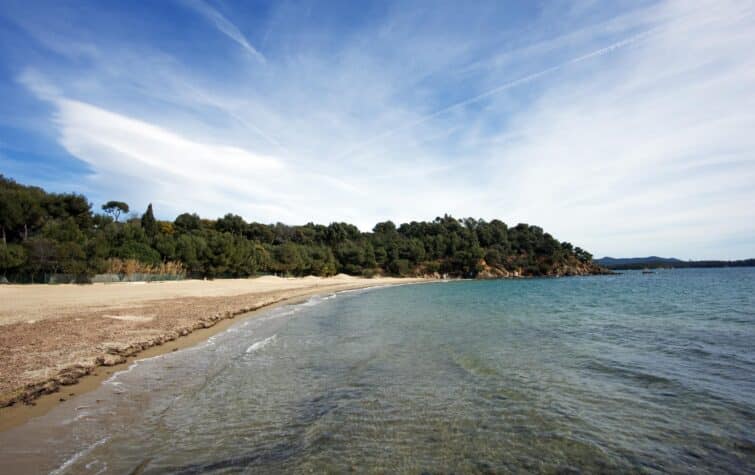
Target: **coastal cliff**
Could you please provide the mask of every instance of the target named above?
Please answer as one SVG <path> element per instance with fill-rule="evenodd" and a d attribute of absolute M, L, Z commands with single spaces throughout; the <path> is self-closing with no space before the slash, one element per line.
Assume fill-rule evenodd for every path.
<path fill-rule="evenodd" d="M 578 263 L 553 265 L 544 272 L 537 275 L 528 274 L 523 268 L 511 270 L 499 267 L 490 266 L 483 263 L 483 268 L 476 276 L 477 279 L 513 279 L 527 277 L 566 277 L 592 275 L 610 275 L 615 273 L 610 270 L 590 262 L 576 262 Z"/>
<path fill-rule="evenodd" d="M 582 262 L 576 259 L 569 262 L 564 262 L 553 264 L 543 263 L 537 267 L 537 272 L 533 273 L 532 268 L 520 267 L 513 267 L 493 266 L 489 265 L 483 260 L 480 264 L 481 270 L 477 273 L 476 278 L 481 279 L 499 279 L 512 278 L 535 277 L 558 277 L 577 276 L 600 275 L 610 275 L 615 273 L 607 268 L 599 266 L 592 261 Z"/>

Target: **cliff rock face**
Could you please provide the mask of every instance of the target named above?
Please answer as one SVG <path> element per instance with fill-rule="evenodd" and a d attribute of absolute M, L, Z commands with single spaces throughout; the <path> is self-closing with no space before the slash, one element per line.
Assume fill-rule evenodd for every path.
<path fill-rule="evenodd" d="M 489 279 L 512 278 L 521 277 L 521 272 L 515 270 L 511 271 L 504 269 L 492 266 L 484 265 L 482 270 L 477 274 L 476 278 L 481 279 Z"/>
<path fill-rule="evenodd" d="M 476 278 L 481 279 L 519 278 L 524 277 L 552 277 L 575 276 L 598 275 L 605 275 L 612 274 L 613 272 L 596 264 L 593 261 L 583 262 L 576 259 L 567 263 L 549 264 L 541 263 L 536 269 L 521 267 L 505 268 L 502 266 L 493 266 L 489 265 L 482 259 L 480 263 L 481 270 L 477 273 Z"/>

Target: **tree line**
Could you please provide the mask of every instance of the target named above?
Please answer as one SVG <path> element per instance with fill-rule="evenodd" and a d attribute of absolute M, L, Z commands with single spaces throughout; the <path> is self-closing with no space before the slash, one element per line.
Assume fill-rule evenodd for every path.
<path fill-rule="evenodd" d="M 340 273 L 365 276 L 382 275 L 402 276 L 440 274 L 457 277 L 473 277 L 494 271 L 532 276 L 569 274 L 572 269 L 594 267 L 590 253 L 567 242 L 561 242 L 539 227 L 521 223 L 511 227 L 499 220 L 459 219 L 446 215 L 430 221 L 397 225 L 390 221 L 377 223 L 371 232 L 362 232 L 352 224 L 337 222 L 325 225 L 311 223 L 296 226 L 248 222 L 238 215 L 228 214 L 218 219 L 203 219 L 195 213 L 183 213 L 172 221 L 156 220 L 151 203 L 141 216 L 129 213 L 130 209 L 126 202 L 110 201 L 102 206 L 101 213 L 93 211 L 92 205 L 83 195 L 74 193 L 49 193 L 38 187 L 26 186 L 0 175 L 0 275 L 13 282 L 42 281 L 51 274 L 75 275 L 81 282 L 110 268 L 113 260 L 133 260 L 152 266 L 178 262 L 190 277 L 243 277 L 266 273 L 296 276 L 312 275 L 328 276 Z"/>

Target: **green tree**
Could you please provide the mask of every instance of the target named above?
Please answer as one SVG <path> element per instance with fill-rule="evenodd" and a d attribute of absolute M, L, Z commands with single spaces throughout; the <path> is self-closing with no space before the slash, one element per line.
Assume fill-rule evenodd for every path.
<path fill-rule="evenodd" d="M 7 276 L 7 273 L 17 271 L 26 261 L 26 253 L 23 246 L 15 244 L 4 244 L 0 244 L 0 270 L 3 276 Z"/>
<path fill-rule="evenodd" d="M 19 198 L 19 194 L 16 190 L 6 189 L 0 189 L 0 233 L 2 237 L 2 242 L 7 244 L 8 234 L 14 232 L 19 229 L 23 224 L 24 219 L 23 212 Z"/>
<path fill-rule="evenodd" d="M 150 202 L 146 211 L 141 218 L 141 225 L 147 235 L 151 238 L 158 234 L 159 226 L 154 216 L 152 205 Z"/>
<path fill-rule="evenodd" d="M 57 252 L 57 243 L 51 239 L 40 237 L 32 237 L 24 241 L 24 246 L 27 257 L 27 265 L 33 282 L 40 273 L 45 274 L 56 273 L 58 269 Z"/>
<path fill-rule="evenodd" d="M 218 219 L 215 224 L 216 229 L 221 232 L 227 232 L 239 236 L 243 235 L 246 229 L 247 225 L 243 218 L 240 216 L 228 213 L 222 218 Z"/>
<path fill-rule="evenodd" d="M 179 232 L 185 233 L 195 231 L 200 229 L 201 225 L 201 219 L 196 213 L 192 214 L 187 213 L 183 213 L 176 218 L 174 222 L 174 228 Z"/>
<path fill-rule="evenodd" d="M 171 261 L 176 259 L 176 242 L 172 235 L 163 233 L 160 233 L 155 236 L 153 246 L 160 254 L 163 261 Z"/>
<path fill-rule="evenodd" d="M 123 213 L 128 213 L 130 210 L 128 204 L 124 202 L 118 201 L 109 201 L 102 205 L 102 210 L 109 215 L 112 216 L 115 222 L 118 222 L 119 216 Z"/>
<path fill-rule="evenodd" d="M 392 274 L 399 276 L 405 276 L 409 274 L 410 262 L 406 259 L 396 259 L 389 264 L 388 269 Z"/>
<path fill-rule="evenodd" d="M 295 243 L 287 242 L 275 247 L 274 252 L 274 265 L 277 271 L 287 274 L 294 274 L 301 269 L 303 263 L 301 254 L 299 248 Z"/>

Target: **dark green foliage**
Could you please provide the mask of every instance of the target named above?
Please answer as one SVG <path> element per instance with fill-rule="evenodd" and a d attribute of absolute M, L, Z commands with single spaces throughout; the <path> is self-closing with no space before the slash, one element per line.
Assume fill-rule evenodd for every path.
<path fill-rule="evenodd" d="M 156 236 L 159 230 L 159 226 L 155 218 L 153 213 L 152 204 L 150 203 L 146 211 L 141 218 L 141 225 L 147 235 L 152 238 L 152 237 Z"/>
<path fill-rule="evenodd" d="M 292 242 L 285 242 L 273 248 L 273 261 L 272 270 L 276 272 L 288 275 L 289 274 L 293 274 L 297 275 L 301 274 L 304 268 L 304 262 L 300 247 Z"/>
<path fill-rule="evenodd" d="M 574 248 L 574 253 L 579 260 L 583 262 L 587 262 L 592 261 L 593 255 L 588 252 L 584 250 L 579 247 Z"/>
<path fill-rule="evenodd" d="M 112 250 L 111 256 L 123 259 L 134 259 L 144 263 L 153 265 L 161 263 L 160 253 L 144 242 L 130 241 Z"/>
<path fill-rule="evenodd" d="M 411 263 L 405 259 L 397 259 L 390 262 L 388 268 L 389 272 L 395 275 L 400 276 L 404 276 L 408 275 L 410 271 L 410 267 Z"/>
<path fill-rule="evenodd" d="M 200 217 L 196 214 L 183 213 L 176 218 L 174 222 L 174 228 L 178 231 L 186 233 L 189 232 L 199 230 L 201 225 L 201 221 Z"/>
<path fill-rule="evenodd" d="M 0 244 L 0 269 L 12 272 L 16 271 L 27 262 L 27 256 L 23 246 L 15 244 Z"/>
<path fill-rule="evenodd" d="M 243 235 L 247 225 L 241 216 L 231 214 L 227 214 L 222 218 L 218 219 L 215 224 L 216 229 L 221 232 L 227 232 L 239 236 Z"/>
<path fill-rule="evenodd" d="M 81 195 L 47 193 L 39 188 L 20 185 L 0 175 L 0 274 L 20 281 L 41 280 L 52 274 L 90 276 L 105 269 L 109 258 L 132 259 L 152 265 L 179 260 L 193 277 L 240 277 L 264 273 L 329 276 L 340 272 L 356 275 L 392 275 L 405 276 L 437 273 L 472 278 L 482 271 L 496 275 L 515 272 L 525 275 L 552 275 L 555 269 L 589 264 L 593 256 L 580 248 L 560 242 L 537 226 L 519 224 L 511 228 L 500 220 L 457 219 L 447 215 L 428 222 L 413 222 L 397 225 L 390 221 L 376 224 L 371 232 L 363 232 L 349 223 L 332 223 L 328 226 L 311 223 L 299 225 L 248 223 L 239 215 L 228 214 L 218 220 L 203 220 L 196 214 L 182 213 L 173 222 L 157 221 L 151 203 L 141 218 L 118 223 L 119 215 L 130 211 L 126 202 L 110 201 L 101 207 L 110 216 L 93 214 L 87 199 Z"/>

